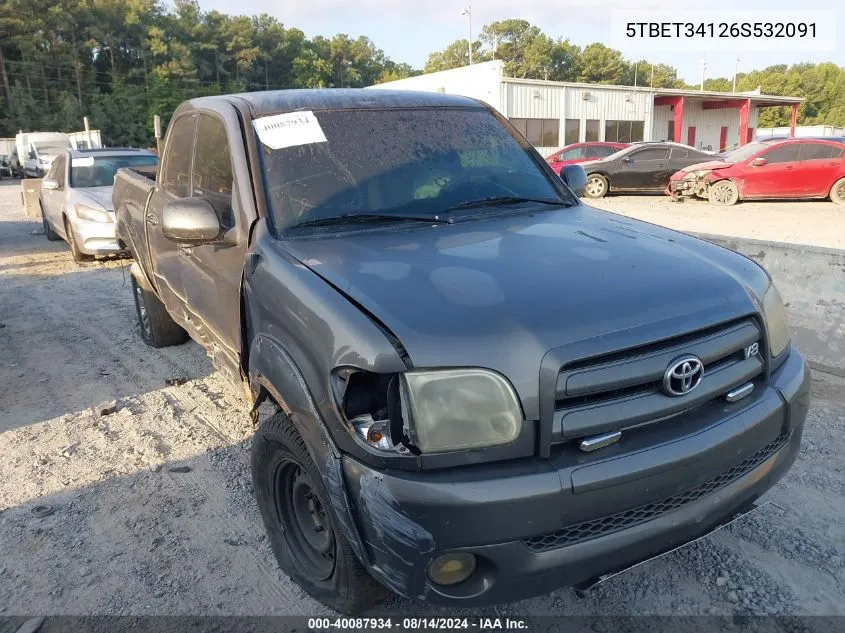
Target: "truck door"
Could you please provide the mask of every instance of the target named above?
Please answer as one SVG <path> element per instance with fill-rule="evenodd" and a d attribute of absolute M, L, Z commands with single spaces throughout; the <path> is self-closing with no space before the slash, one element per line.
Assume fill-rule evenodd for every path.
<path fill-rule="evenodd" d="M 242 156 L 233 164 L 232 156 L 243 144 L 232 144 L 232 137 L 240 139 L 234 111 L 229 125 L 230 135 L 223 117 L 215 113 L 201 112 L 199 120 L 192 175 L 192 196 L 207 199 L 217 214 L 223 238 L 216 243 L 197 245 L 180 249 L 184 285 L 197 339 L 208 349 L 213 358 L 222 352 L 231 361 L 217 366 L 230 367 L 240 351 L 241 328 L 240 289 L 250 226 L 255 214 L 249 188 L 237 189 L 235 182 L 250 182 L 245 171 L 240 178 L 235 178 L 234 164 L 246 169 L 246 158 Z"/>
<path fill-rule="evenodd" d="M 168 133 L 162 164 L 157 182 L 145 212 L 146 231 L 154 279 L 159 295 L 173 318 L 181 325 L 186 326 L 187 317 L 185 296 L 179 252 L 180 245 L 164 236 L 161 223 L 163 207 L 170 201 L 190 196 L 192 162 L 198 115 L 194 112 L 181 116 L 171 123 L 171 128 Z"/>

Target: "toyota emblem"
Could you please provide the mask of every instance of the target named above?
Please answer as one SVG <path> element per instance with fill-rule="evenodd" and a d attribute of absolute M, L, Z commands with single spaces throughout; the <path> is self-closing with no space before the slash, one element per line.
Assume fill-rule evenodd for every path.
<path fill-rule="evenodd" d="M 682 396 L 692 391 L 700 382 L 703 376 L 704 368 L 702 361 L 698 357 L 691 355 L 687 355 L 674 360 L 665 371 L 663 379 L 663 388 L 666 394 L 673 396 Z"/>

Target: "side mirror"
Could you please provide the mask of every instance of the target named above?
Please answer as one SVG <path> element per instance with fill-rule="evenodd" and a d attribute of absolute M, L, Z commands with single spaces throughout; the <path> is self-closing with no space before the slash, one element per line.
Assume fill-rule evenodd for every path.
<path fill-rule="evenodd" d="M 751 163 L 751 165 L 758 167 L 759 167 L 763 166 L 767 164 L 767 160 L 765 158 L 759 157 L 754 159 Z"/>
<path fill-rule="evenodd" d="M 627 157 L 622 158 L 621 162 L 626 163 L 632 163 L 633 161 L 634 160 L 630 157 L 625 156 Z"/>
<path fill-rule="evenodd" d="M 177 242 L 200 243 L 213 241 L 217 239 L 221 232 L 221 228 L 216 213 L 208 201 L 202 198 L 193 197 L 182 199 L 174 200 L 166 204 L 162 213 L 162 232 L 165 237 Z"/>
<path fill-rule="evenodd" d="M 561 177 L 564 181 L 577 196 L 582 196 L 588 180 L 587 175 L 583 167 L 578 164 L 568 164 L 563 167 L 561 171 Z"/>
<path fill-rule="evenodd" d="M 42 189 L 49 190 L 56 190 L 60 188 L 60 184 L 57 179 L 47 178 L 43 178 L 41 185 Z"/>

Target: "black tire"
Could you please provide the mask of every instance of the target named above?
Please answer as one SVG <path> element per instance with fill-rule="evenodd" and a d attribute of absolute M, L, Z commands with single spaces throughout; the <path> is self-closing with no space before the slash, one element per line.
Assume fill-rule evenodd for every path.
<path fill-rule="evenodd" d="M 609 192 L 609 184 L 607 178 L 600 174 L 589 174 L 586 186 L 585 185 L 583 196 L 590 198 L 602 198 Z"/>
<path fill-rule="evenodd" d="M 311 457 L 303 440 L 285 414 L 280 412 L 268 419 L 258 428 L 252 444 L 251 465 L 253 484 L 256 498 L 274 554 L 281 569 L 304 590 L 316 599 L 344 614 L 358 613 L 382 601 L 389 593 L 371 577 L 352 551 L 337 525 L 322 478 Z"/>
<path fill-rule="evenodd" d="M 139 286 L 133 275 L 131 282 L 141 336 L 146 344 L 155 348 L 160 348 L 184 343 L 188 338 L 187 332 L 173 320 L 167 312 L 165 307 L 154 294 Z"/>
<path fill-rule="evenodd" d="M 42 206 L 41 211 L 43 228 L 45 236 L 48 241 L 57 241 L 61 240 L 60 235 L 55 232 L 47 220 Z"/>
<path fill-rule="evenodd" d="M 845 178 L 841 178 L 832 186 L 829 194 L 831 201 L 837 204 L 841 205 L 845 205 Z"/>
<path fill-rule="evenodd" d="M 739 199 L 739 193 L 736 184 L 729 180 L 725 179 L 716 182 L 710 185 L 708 192 L 708 198 L 711 203 L 722 206 L 730 206 L 735 204 Z"/>
<path fill-rule="evenodd" d="M 93 256 L 83 253 L 79 248 L 72 230 L 72 226 L 66 217 L 64 220 L 66 240 L 70 249 L 73 261 L 79 263 L 92 260 Z"/>

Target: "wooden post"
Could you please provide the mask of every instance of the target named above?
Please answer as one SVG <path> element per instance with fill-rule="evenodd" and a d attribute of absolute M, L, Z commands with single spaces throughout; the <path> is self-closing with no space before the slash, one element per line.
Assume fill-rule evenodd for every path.
<path fill-rule="evenodd" d="M 161 157 L 160 141 L 161 139 L 161 123 L 159 115 L 154 115 L 154 133 L 156 141 L 156 153 L 159 158 Z"/>

